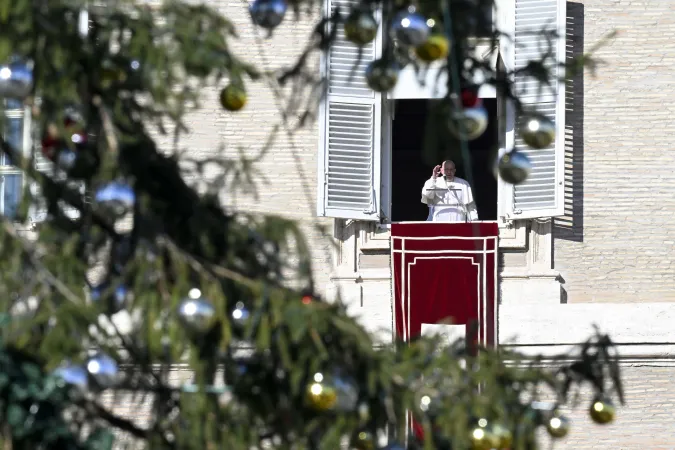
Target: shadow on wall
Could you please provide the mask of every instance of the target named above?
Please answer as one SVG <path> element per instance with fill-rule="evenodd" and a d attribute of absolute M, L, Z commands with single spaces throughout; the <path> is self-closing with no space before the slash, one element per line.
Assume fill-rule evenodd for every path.
<path fill-rule="evenodd" d="M 577 242 L 583 242 L 583 223 L 584 217 L 583 204 L 584 200 L 583 196 L 584 142 L 583 136 L 584 128 L 584 74 L 581 72 L 566 82 L 565 147 L 565 215 L 554 219 L 553 230 L 555 239 L 562 239 Z M 568 64 L 572 59 L 581 57 L 584 52 L 584 5 L 576 2 L 567 2 L 566 43 L 566 60 Z"/>

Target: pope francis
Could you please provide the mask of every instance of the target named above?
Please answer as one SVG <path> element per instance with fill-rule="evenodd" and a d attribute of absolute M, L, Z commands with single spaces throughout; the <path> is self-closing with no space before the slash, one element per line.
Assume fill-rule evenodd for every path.
<path fill-rule="evenodd" d="M 427 221 L 458 222 L 478 221 L 478 215 L 474 201 L 471 187 L 467 181 L 455 176 L 456 169 L 453 161 L 447 160 L 441 164 L 434 167 L 431 178 L 425 182 L 422 192 L 422 197 L 421 201 L 429 206 L 429 213 Z"/>

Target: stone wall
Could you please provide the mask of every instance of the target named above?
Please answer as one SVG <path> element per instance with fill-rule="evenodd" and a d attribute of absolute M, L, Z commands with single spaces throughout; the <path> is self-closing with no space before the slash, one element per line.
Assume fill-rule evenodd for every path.
<path fill-rule="evenodd" d="M 331 244 L 332 220 L 316 219 L 316 183 L 318 134 L 316 122 L 309 121 L 304 127 L 297 129 L 297 114 L 289 115 L 287 128 L 282 112 L 289 99 L 298 100 L 299 96 L 291 92 L 291 85 L 284 88 L 274 85 L 280 99 L 270 87 L 270 79 L 265 77 L 255 82 L 247 81 L 248 103 L 244 109 L 235 113 L 224 111 L 219 104 L 218 92 L 225 84 L 204 90 L 201 109 L 189 115 L 186 122 L 191 132 L 181 138 L 180 146 L 188 158 L 198 159 L 226 157 L 236 159 L 242 156 L 253 161 L 253 186 L 238 182 L 220 190 L 222 202 L 232 209 L 244 212 L 279 215 L 296 220 L 301 224 L 312 251 L 318 291 L 325 290 L 332 264 Z M 239 38 L 231 38 L 230 45 L 237 56 L 254 65 L 262 73 L 278 72 L 291 67 L 308 44 L 311 33 L 318 16 L 307 16 L 304 12 L 296 22 L 290 9 L 282 24 L 275 30 L 273 38 L 267 39 L 266 31 L 253 27 L 248 11 L 248 3 L 237 0 L 216 0 L 209 2 L 234 24 Z M 186 175 L 187 180 L 205 186 L 203 177 Z M 171 149 L 173 144 L 170 136 L 159 140 L 165 149 Z M 308 64 L 318 77 L 318 58 L 313 58 Z M 213 166 L 205 178 L 212 179 L 222 173 Z"/>
<path fill-rule="evenodd" d="M 588 449 L 609 449 L 636 450 L 640 449 L 663 450 L 675 448 L 675 434 L 672 427 L 673 415 L 672 406 L 675 401 L 675 386 L 672 382 L 673 366 L 628 365 L 622 368 L 625 384 L 626 406 L 617 406 L 616 420 L 610 425 L 595 425 L 588 416 L 588 405 L 585 401 L 570 411 L 565 411 L 573 423 L 569 435 L 554 446 L 555 450 Z M 583 398 L 589 400 L 589 391 L 581 391 L 585 394 Z M 545 445 L 541 448 L 549 448 Z"/>
<path fill-rule="evenodd" d="M 568 302 L 668 302 L 675 300 L 675 222 L 672 218 L 675 207 L 675 160 L 672 153 L 673 138 L 671 132 L 675 125 L 675 109 L 668 100 L 675 94 L 675 2 L 668 0 L 589 0 L 568 2 L 568 51 L 578 54 L 588 51 L 611 31 L 619 31 L 618 35 L 597 51 L 595 56 L 602 61 L 594 77 L 589 69 L 569 85 L 567 125 L 567 216 L 557 220 L 554 229 L 554 265 L 563 277 L 564 299 Z"/>

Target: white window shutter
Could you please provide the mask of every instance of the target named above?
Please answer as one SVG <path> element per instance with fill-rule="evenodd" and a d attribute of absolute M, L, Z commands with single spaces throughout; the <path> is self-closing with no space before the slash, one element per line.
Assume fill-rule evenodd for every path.
<path fill-rule="evenodd" d="M 337 40 L 332 44 L 329 54 L 322 62 L 322 68 L 328 80 L 327 92 L 321 106 L 318 176 L 317 211 L 319 216 L 361 220 L 379 220 L 381 209 L 380 201 L 382 96 L 370 90 L 366 84 L 364 75 L 366 66 L 381 54 L 381 29 L 376 40 L 363 48 L 359 59 L 359 48 L 344 39 L 344 33 L 341 26 L 337 34 Z M 331 12 L 339 5 L 343 14 L 348 13 L 352 7 L 359 3 L 355 0 L 330 0 L 327 6 Z"/>
<path fill-rule="evenodd" d="M 47 218 L 47 210 L 44 198 L 41 193 L 41 187 L 39 182 L 30 180 L 31 185 L 30 188 L 33 202 L 29 210 L 29 219 L 32 224 L 42 223 Z M 33 146 L 33 160 L 35 169 L 42 173 L 49 175 L 53 174 L 53 163 L 45 157 L 43 155 L 40 147 L 40 143 L 36 141 L 36 145 Z"/>
<path fill-rule="evenodd" d="M 532 163 L 532 170 L 528 179 L 523 183 L 510 187 L 511 191 L 510 211 L 506 214 L 507 218 L 516 219 L 543 218 L 564 215 L 564 141 L 565 119 L 565 95 L 564 84 L 554 81 L 564 75 L 563 69 L 558 65 L 565 62 L 566 0 L 514 0 L 513 32 L 515 45 L 507 54 L 505 60 L 509 69 L 523 69 L 530 61 L 539 60 L 546 55 L 553 82 L 550 86 L 542 85 L 534 78 L 516 74 L 515 79 L 515 90 L 527 110 L 540 112 L 553 120 L 556 125 L 556 139 L 554 145 L 544 149 L 532 149 L 525 145 L 517 132 L 519 118 L 513 117 L 514 111 L 509 107 L 507 122 L 511 122 L 511 129 L 507 131 L 506 148 L 515 148 L 528 156 Z M 557 32 L 557 37 L 541 32 Z"/>

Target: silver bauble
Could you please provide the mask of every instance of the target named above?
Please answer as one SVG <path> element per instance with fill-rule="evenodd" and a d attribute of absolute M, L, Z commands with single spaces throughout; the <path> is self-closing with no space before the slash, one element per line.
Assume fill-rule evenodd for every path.
<path fill-rule="evenodd" d="M 429 36 L 431 30 L 427 23 L 427 19 L 419 13 L 416 13 L 414 7 L 411 7 L 406 10 L 399 12 L 394 18 L 392 22 L 392 30 L 394 37 L 399 44 L 406 46 L 416 47 L 424 43 Z"/>
<path fill-rule="evenodd" d="M 250 316 L 250 312 L 245 306 L 243 302 L 237 302 L 234 309 L 231 314 L 232 322 L 234 326 L 241 330 L 245 328 L 247 323 Z"/>
<path fill-rule="evenodd" d="M 9 309 L 9 313 L 15 321 L 26 319 L 29 319 L 35 316 L 36 313 L 40 304 L 40 302 L 36 296 L 32 295 L 27 297 L 19 297 L 14 301 Z"/>
<path fill-rule="evenodd" d="M 86 363 L 86 369 L 91 378 L 92 378 L 101 389 L 106 389 L 114 386 L 119 382 L 120 374 L 117 362 L 114 359 L 107 355 L 102 353 L 98 353 L 88 359 Z"/>
<path fill-rule="evenodd" d="M 517 184 L 521 183 L 527 179 L 532 167 L 530 160 L 526 155 L 518 151 L 514 150 L 512 152 L 504 154 L 499 160 L 497 167 L 499 175 L 505 182 L 512 184 Z"/>
<path fill-rule="evenodd" d="M 119 182 L 111 182 L 98 189 L 95 194 L 94 199 L 100 206 L 111 211 L 114 215 L 121 216 L 129 212 L 133 207 L 136 200 L 136 196 L 134 191 L 128 184 Z"/>
<path fill-rule="evenodd" d="M 24 99 L 31 94 L 33 86 L 33 75 L 32 68 L 27 64 L 19 62 L 15 62 L 10 64 L 0 65 L 0 97 L 7 97 L 19 99 Z"/>
<path fill-rule="evenodd" d="M 450 114 L 448 125 L 451 133 L 458 139 L 467 140 L 473 140 L 481 136 L 487 128 L 489 120 L 489 116 L 487 111 L 480 103 L 479 105 L 453 110 Z"/>
<path fill-rule="evenodd" d="M 254 23 L 259 26 L 266 29 L 274 29 L 283 21 L 287 8 L 287 4 L 285 0 L 254 0 L 249 9 L 250 14 Z"/>
<path fill-rule="evenodd" d="M 196 289 L 192 289 L 189 297 L 182 301 L 178 308 L 178 314 L 181 321 L 186 328 L 192 332 L 201 333 L 207 332 L 213 325 L 216 317 L 216 313 L 215 309 L 210 302 L 201 297 L 201 293 Z"/>
<path fill-rule="evenodd" d="M 383 59 L 373 60 L 367 67 L 365 75 L 368 86 L 375 92 L 387 92 L 395 87 L 397 82 L 400 71 L 400 67 L 397 62 Z"/>
<path fill-rule="evenodd" d="M 545 116 L 538 114 L 530 114 L 522 117 L 519 128 L 519 133 L 523 141 L 530 147 L 534 149 L 543 149 L 548 147 L 555 142 L 556 131 L 554 122 Z"/>
<path fill-rule="evenodd" d="M 85 390 L 88 386 L 88 372 L 84 367 L 67 363 L 54 370 L 54 375 L 58 377 L 64 383 L 78 387 Z"/>
<path fill-rule="evenodd" d="M 68 171 L 74 167 L 77 160 L 77 153 L 69 148 L 65 148 L 58 152 L 56 159 L 57 166 L 64 170 Z"/>

